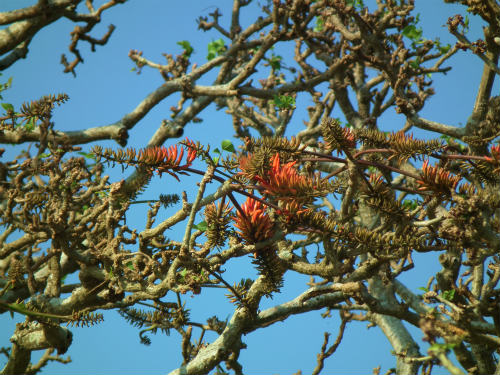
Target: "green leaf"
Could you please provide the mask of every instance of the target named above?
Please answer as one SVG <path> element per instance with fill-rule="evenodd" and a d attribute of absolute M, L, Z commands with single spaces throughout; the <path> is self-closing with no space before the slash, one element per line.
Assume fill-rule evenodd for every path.
<path fill-rule="evenodd" d="M 448 342 L 450 343 L 435 343 L 430 346 L 428 350 L 428 352 L 435 353 L 437 354 L 438 353 L 446 352 L 454 348 L 457 344 L 458 343 L 454 343 Z"/>
<path fill-rule="evenodd" d="M 443 351 L 443 344 L 435 343 L 429 347 L 428 352 L 433 353 L 438 353 L 442 351 Z"/>
<path fill-rule="evenodd" d="M 403 35 L 414 42 L 418 42 L 421 40 L 422 34 L 422 30 L 421 28 L 417 28 L 415 25 L 411 24 L 412 25 L 408 25 L 402 30 Z"/>
<path fill-rule="evenodd" d="M 208 49 L 207 60 L 211 60 L 217 56 L 221 55 L 222 53 L 226 51 L 226 47 L 223 40 L 221 39 L 217 39 L 217 40 L 210 42 L 207 47 Z"/>
<path fill-rule="evenodd" d="M 359 10 L 365 7 L 363 0 L 346 0 L 346 5 L 351 6 L 355 7 L 354 8 Z"/>
<path fill-rule="evenodd" d="M 14 110 L 14 108 L 12 104 L 8 103 L 1 103 L 1 106 L 8 112 L 13 112 Z"/>
<path fill-rule="evenodd" d="M 84 157 L 88 159 L 92 159 L 95 160 L 95 154 L 91 152 L 86 153 L 86 152 L 81 151 L 79 152 L 78 153 L 78 154 L 83 156 Z"/>
<path fill-rule="evenodd" d="M 177 46 L 178 45 L 182 47 L 184 51 L 184 55 L 187 57 L 190 57 L 194 51 L 194 50 L 189 41 L 185 40 L 177 42 Z"/>
<path fill-rule="evenodd" d="M 464 33 L 468 32 L 469 30 L 469 24 L 470 20 L 468 14 L 466 14 L 464 20 Z"/>
<path fill-rule="evenodd" d="M 291 109 L 295 107 L 295 98 L 291 96 L 283 95 L 275 95 L 273 101 L 275 105 L 276 106 L 280 109 Z"/>
<path fill-rule="evenodd" d="M 186 268 L 182 268 L 184 269 L 180 272 L 180 274 L 181 276 L 183 280 L 187 274 L 187 270 Z"/>
<path fill-rule="evenodd" d="M 134 267 L 132 261 L 128 261 L 130 262 L 126 263 L 126 265 L 130 270 L 134 270 Z"/>
<path fill-rule="evenodd" d="M 418 206 L 418 201 L 414 199 L 415 200 L 404 200 L 402 204 L 403 208 L 410 209 L 408 210 L 413 210 L 417 208 Z"/>
<path fill-rule="evenodd" d="M 208 226 L 209 225 L 205 222 L 207 221 L 203 221 L 193 226 L 194 228 L 203 232 L 207 230 Z"/>
<path fill-rule="evenodd" d="M 440 46 L 439 48 L 440 52 L 444 54 L 445 53 L 446 53 L 450 50 L 451 46 L 452 45 L 448 44 L 444 46 Z"/>
<path fill-rule="evenodd" d="M 36 125 L 36 119 L 34 118 L 30 118 L 26 123 L 24 127 L 26 131 L 30 132 L 33 131 Z"/>
<path fill-rule="evenodd" d="M 448 52 L 451 47 L 451 45 L 450 44 L 442 45 L 440 40 L 441 39 L 437 38 L 434 40 L 434 44 L 435 48 L 439 50 L 441 54 L 446 54 L 444 53 Z"/>
<path fill-rule="evenodd" d="M 425 292 L 429 292 L 429 289 L 425 287 L 418 287 L 418 289 L 424 291 Z"/>
<path fill-rule="evenodd" d="M 223 150 L 233 153 L 235 152 L 235 148 L 234 146 L 230 140 L 224 140 L 221 142 L 221 146 Z"/>
<path fill-rule="evenodd" d="M 420 67 L 420 62 L 421 62 L 419 58 L 418 57 L 414 60 L 411 60 L 409 63 L 412 68 L 417 69 Z"/>
<path fill-rule="evenodd" d="M 281 68 L 281 64 L 282 56 L 276 55 L 273 53 L 270 59 L 268 60 L 271 67 L 275 70 L 280 70 Z"/>
<path fill-rule="evenodd" d="M 0 92 L 1 92 L 9 88 L 12 84 L 12 77 L 10 77 L 6 83 L 2 84 L 0 82 Z M 0 100 L 4 99 L 3 98 L 1 94 L 0 96 Z"/>
<path fill-rule="evenodd" d="M 315 22 L 315 26 L 313 30 L 313 31 L 318 32 L 324 31 L 323 30 L 325 21 L 324 20 L 322 17 L 316 17 Z"/>
<path fill-rule="evenodd" d="M 453 288 L 452 290 L 448 290 L 443 292 L 442 294 L 442 298 L 446 299 L 444 300 L 452 301 L 454 299 L 455 291 Z"/>

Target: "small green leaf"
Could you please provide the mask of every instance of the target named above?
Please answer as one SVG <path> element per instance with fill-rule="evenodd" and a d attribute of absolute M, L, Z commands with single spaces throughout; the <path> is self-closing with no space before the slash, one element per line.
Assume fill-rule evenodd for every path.
<path fill-rule="evenodd" d="M 280 70 L 281 68 L 281 63 L 282 57 L 274 54 L 274 52 L 271 57 L 268 61 L 271 67 L 275 70 Z"/>
<path fill-rule="evenodd" d="M 234 146 L 230 140 L 224 140 L 221 142 L 221 146 L 223 150 L 233 153 L 235 152 L 235 150 Z"/>
<path fill-rule="evenodd" d="M 187 57 L 190 57 L 194 51 L 194 50 L 189 41 L 185 40 L 177 42 L 177 46 L 178 45 L 182 47 L 184 51 L 184 55 Z"/>
<path fill-rule="evenodd" d="M 421 40 L 422 34 L 422 30 L 421 28 L 417 28 L 415 25 L 411 24 L 409 25 L 408 25 L 403 29 L 402 34 L 414 42 L 418 42 Z"/>
<path fill-rule="evenodd" d="M 420 67 L 420 62 L 421 62 L 419 58 L 418 57 L 414 60 L 411 60 L 409 63 L 412 68 L 417 69 Z"/>
<path fill-rule="evenodd" d="M 132 261 L 128 261 L 130 262 L 126 263 L 126 265 L 130 270 L 134 270 L 134 267 Z"/>
<path fill-rule="evenodd" d="M 283 95 L 275 95 L 273 101 L 275 105 L 276 106 L 280 109 L 291 109 L 295 107 L 295 98 L 291 96 Z"/>
<path fill-rule="evenodd" d="M 363 0 L 346 0 L 346 5 L 351 6 L 352 6 L 356 9 L 360 10 L 361 9 L 365 7 Z"/>
<path fill-rule="evenodd" d="M 446 299 L 444 300 L 452 301 L 454 299 L 455 291 L 453 288 L 452 290 L 448 290 L 443 292 L 442 294 L 442 298 Z"/>
<path fill-rule="evenodd" d="M 203 232 L 207 230 L 208 226 L 209 225 L 205 222 L 207 221 L 203 221 L 193 226 L 194 228 Z"/>
<path fill-rule="evenodd" d="M 440 52 L 444 54 L 448 52 L 450 50 L 451 46 L 452 45 L 448 44 L 444 46 L 440 46 L 438 47 Z"/>
<path fill-rule="evenodd" d="M 428 352 L 433 353 L 438 353 L 442 351 L 443 350 L 442 345 L 443 344 L 435 343 L 429 347 Z"/>
<path fill-rule="evenodd" d="M 217 39 L 217 40 L 210 42 L 207 47 L 208 49 L 207 60 L 212 60 L 212 59 L 226 51 L 226 47 L 223 40 L 221 39 Z"/>
<path fill-rule="evenodd" d="M 14 110 L 14 108 L 12 104 L 8 103 L 1 103 L 1 106 L 8 112 L 13 112 Z"/>
<path fill-rule="evenodd" d="M 418 287 L 418 289 L 424 291 L 425 292 L 429 292 L 429 289 L 425 287 Z"/>
<path fill-rule="evenodd" d="M 26 123 L 24 127 L 26 131 L 30 132 L 33 131 L 36 125 L 36 119 L 34 118 L 30 118 Z"/>
<path fill-rule="evenodd" d="M 87 153 L 87 152 L 80 151 L 79 153 L 78 151 L 78 154 L 83 156 L 84 157 L 88 159 L 92 159 L 95 160 L 95 154 L 91 152 Z"/>
<path fill-rule="evenodd" d="M 324 22 L 324 18 L 320 17 L 316 17 L 315 21 L 315 26 L 313 30 L 315 32 L 319 32 L 323 31 L 325 20 Z"/>
<path fill-rule="evenodd" d="M 468 14 L 466 14 L 464 20 L 464 33 L 468 32 L 469 30 L 469 24 L 470 20 Z"/>
<path fill-rule="evenodd" d="M 418 206 L 418 201 L 416 200 L 404 200 L 402 204 L 403 208 L 407 209 L 412 210 L 416 209 Z"/>

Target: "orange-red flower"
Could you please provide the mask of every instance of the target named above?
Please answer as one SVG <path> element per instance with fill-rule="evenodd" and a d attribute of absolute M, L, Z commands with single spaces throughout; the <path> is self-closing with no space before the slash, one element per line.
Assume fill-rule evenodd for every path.
<path fill-rule="evenodd" d="M 496 164 L 500 163 L 500 144 L 496 144 L 498 145 L 492 145 L 490 149 L 491 157 L 485 157 L 488 161 L 494 164 Z"/>
<path fill-rule="evenodd" d="M 437 166 L 429 166 L 429 160 L 425 160 L 422 167 L 421 179 L 416 182 L 422 186 L 418 190 L 422 191 L 431 190 L 435 192 L 444 194 L 448 195 L 450 191 L 455 189 L 462 177 L 453 175 L 448 171 L 444 169 Z"/>
<path fill-rule="evenodd" d="M 241 172 L 239 173 L 250 179 L 254 178 L 254 174 L 251 172 L 251 168 L 252 154 L 247 154 L 249 155 L 244 155 L 240 157 L 239 162 L 239 168 Z"/>
<path fill-rule="evenodd" d="M 356 138 L 354 133 L 352 129 L 345 127 L 347 128 L 343 128 L 343 132 L 344 142 L 345 146 L 350 149 L 356 147 Z"/>
<path fill-rule="evenodd" d="M 235 222 L 235 227 L 239 229 L 239 233 L 246 242 L 252 244 L 271 238 L 273 234 L 272 226 L 273 227 L 271 220 L 265 210 L 264 205 L 260 202 L 248 197 L 244 204 L 241 206 L 242 212 L 238 210 L 236 215 L 233 219 Z"/>
<path fill-rule="evenodd" d="M 184 148 L 180 148 L 180 152 L 178 146 L 179 145 L 173 145 L 167 148 L 165 146 L 148 148 L 141 150 L 138 156 L 138 159 L 152 166 L 154 165 L 157 172 L 160 175 L 165 172 L 171 175 L 179 181 L 179 179 L 175 173 L 186 174 L 183 170 L 191 166 L 192 163 L 196 156 L 196 149 L 189 147 L 185 164 L 181 165 L 182 159 L 184 155 Z M 193 142 L 187 139 L 187 144 L 192 144 Z"/>
<path fill-rule="evenodd" d="M 281 165 L 280 161 L 280 157 L 277 152 L 271 161 L 272 164 L 271 169 L 266 177 L 256 176 L 255 178 L 265 190 L 265 193 L 273 196 L 280 200 L 302 200 L 308 197 L 307 192 L 316 188 L 313 180 L 298 173 L 295 167 L 296 161 L 291 162 Z"/>

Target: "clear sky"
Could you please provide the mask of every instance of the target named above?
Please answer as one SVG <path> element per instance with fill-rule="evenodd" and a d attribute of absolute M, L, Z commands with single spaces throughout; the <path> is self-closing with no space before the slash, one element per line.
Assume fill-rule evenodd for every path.
<path fill-rule="evenodd" d="M 130 49 L 142 50 L 147 58 L 162 62 L 162 53 L 181 53 L 178 41 L 189 40 L 195 49 L 193 61 L 206 62 L 207 43 L 221 36 L 212 31 L 207 33 L 197 30 L 196 18 L 219 7 L 223 16 L 222 22 L 227 24 L 232 4 L 231 0 L 186 0 L 182 1 L 150 0 L 131 0 L 104 13 L 103 21 L 91 34 L 100 38 L 111 22 L 117 27 L 108 44 L 92 53 L 84 43 L 80 48 L 86 63 L 77 66 L 77 77 L 62 73 L 63 67 L 59 64 L 61 53 L 67 53 L 70 32 L 74 26 L 69 21 L 60 20 L 41 31 L 33 39 L 28 56 L 3 73 L 0 83 L 13 76 L 13 88 L 3 93 L 4 101 L 16 106 L 47 94 L 68 93 L 70 101 L 54 111 L 55 129 L 74 130 L 113 123 L 129 112 L 147 95 L 164 83 L 159 73 L 145 68 L 140 76 L 130 70 L 134 65 L 127 56 Z M 127 323 L 114 312 L 107 312 L 103 323 L 87 329 L 73 329 L 73 342 L 67 354 L 73 359 L 70 365 L 48 364 L 44 372 L 52 374 L 79 374 L 88 373 L 111 374 L 163 374 L 179 366 L 181 361 L 179 336 L 173 331 L 170 337 L 160 334 L 150 336 L 152 343 L 150 347 L 139 344 L 138 330 Z M 247 374 L 291 374 L 301 370 L 305 374 L 310 373 L 316 364 L 316 355 L 321 347 L 324 331 L 331 332 L 333 341 L 337 333 L 339 320 L 335 314 L 329 319 L 322 319 L 319 311 L 295 317 L 243 337 L 248 349 L 241 352 L 240 360 Z M 424 117 L 453 125 L 465 123 L 471 111 L 483 66 L 477 57 L 461 53 L 450 61 L 455 68 L 444 77 L 435 77 L 436 94 L 422 111 Z M 367 323 L 353 323 L 348 326 L 344 340 L 334 356 L 325 362 L 325 374 L 369 373 L 380 364 L 383 373 L 396 364 L 389 345 L 378 328 L 367 329 Z M 465 15 L 464 7 L 444 4 L 435 0 L 416 0 L 425 37 L 430 39 L 439 36 L 444 43 L 454 43 L 445 26 L 448 17 L 458 13 Z M 188 124 L 184 135 L 194 140 L 217 147 L 223 139 L 230 139 L 233 131 L 230 117 L 210 106 L 202 115 L 203 123 Z M 217 313 L 220 319 L 228 317 L 233 307 L 220 291 L 209 291 L 193 299 L 188 295 L 183 297 L 192 312 L 192 320 L 203 321 Z M 131 131 L 128 146 L 143 147 L 164 118 L 169 118 L 171 106 L 176 105 L 176 97 L 167 100 L 156 107 Z M 192 184 L 196 179 L 182 179 L 180 184 L 165 174 L 161 179 L 155 178 L 141 199 L 156 199 L 160 193 L 179 193 L 185 189 L 193 196 Z M 306 279 L 288 273 L 283 293 L 265 302 L 263 308 L 285 301 L 305 288 Z M 424 286 L 432 269 L 427 268 L 424 256 L 415 256 L 416 266 L 404 279 L 413 287 Z M 231 283 L 256 274 L 246 258 L 231 263 L 224 275 Z M 0 316 L 0 346 L 6 346 L 14 328 L 12 318 L 6 313 Z M 146 207 L 134 207 L 134 213 L 127 218 L 129 227 L 144 228 Z M 0 0 L 0 12 L 32 4 L 37 1 L 17 0 Z M 382 125 L 384 131 L 399 128 L 403 119 L 391 113 Z M 247 25 L 257 16 L 256 7 L 243 8 L 242 18 Z M 480 21 L 471 18 L 471 38 L 478 37 L 481 30 Z M 127 176 L 132 170 L 121 173 L 120 167 L 109 173 L 116 179 Z M 10 159 L 19 149 L 8 148 L 3 160 Z M 302 118 L 296 115 L 297 129 L 305 118 L 305 110 Z M 113 142 L 100 142 L 104 146 L 119 147 Z M 169 233 L 173 238 L 181 236 L 181 231 Z M 309 105 L 298 100 L 297 107 Z M 165 216 L 174 210 L 162 211 Z"/>

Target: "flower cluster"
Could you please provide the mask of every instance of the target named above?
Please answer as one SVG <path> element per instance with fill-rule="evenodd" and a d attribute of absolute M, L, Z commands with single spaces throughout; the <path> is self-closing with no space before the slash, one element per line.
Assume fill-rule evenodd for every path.
<path fill-rule="evenodd" d="M 279 200 L 286 201 L 294 201 L 307 199 L 307 193 L 314 189 L 314 181 L 306 176 L 300 175 L 295 167 L 296 161 L 290 162 L 283 165 L 280 162 L 280 157 L 277 152 L 271 160 L 271 169 L 266 177 L 256 176 L 255 178 L 264 189 L 265 194 L 267 194 Z"/>
<path fill-rule="evenodd" d="M 491 157 L 485 157 L 490 163 L 498 165 L 499 163 L 500 165 L 500 144 L 496 144 L 490 148 Z"/>
<path fill-rule="evenodd" d="M 264 205 L 260 202 L 252 198 L 248 198 L 241 207 L 241 213 L 239 210 L 233 219 L 235 222 L 235 227 L 239 229 L 239 233 L 246 242 L 250 244 L 254 244 L 271 238 L 273 234 L 273 225 L 269 216 L 265 211 Z"/>
<path fill-rule="evenodd" d="M 184 148 L 174 145 L 168 147 L 160 146 L 145 148 L 138 151 L 133 148 L 121 149 L 116 151 L 109 148 L 104 149 L 99 146 L 94 146 L 92 150 L 98 161 L 102 158 L 111 163 L 118 163 L 131 166 L 139 166 L 144 167 L 151 171 L 156 170 L 159 175 L 165 172 L 171 175 L 179 181 L 179 179 L 176 174 L 187 174 L 186 169 L 190 167 L 197 154 L 196 149 L 191 146 L 195 144 L 186 138 L 187 155 L 185 163 L 181 165 L 182 160 L 184 156 Z"/>
<path fill-rule="evenodd" d="M 184 155 L 184 148 L 180 148 L 180 152 L 178 152 L 178 146 L 176 145 L 174 146 L 170 146 L 168 149 L 164 147 L 160 147 L 157 151 L 157 155 L 162 161 L 157 169 L 157 173 L 160 175 L 165 172 L 171 175 L 179 181 L 179 179 L 174 172 L 181 174 L 188 174 L 182 171 L 190 167 L 197 154 L 195 149 L 190 146 L 188 150 L 185 164 L 181 165 L 181 162 Z M 193 142 L 187 139 L 185 140 L 189 145 Z"/>
<path fill-rule="evenodd" d="M 421 187 L 417 190 L 424 191 L 431 190 L 437 193 L 444 195 L 450 195 L 450 192 L 455 190 L 462 177 L 453 175 L 448 171 L 444 169 L 437 166 L 429 166 L 429 160 L 425 160 L 422 167 L 421 179 L 416 181 Z"/>
<path fill-rule="evenodd" d="M 229 233 L 228 228 L 230 221 L 232 212 L 232 208 L 227 203 L 223 204 L 222 202 L 217 205 L 213 203 L 206 206 L 204 214 L 207 225 L 206 235 L 210 247 L 222 247 L 224 244 L 228 234 Z"/>
<path fill-rule="evenodd" d="M 337 150 L 338 155 L 343 151 L 356 147 L 356 137 L 354 133 L 351 129 L 347 127 L 343 128 L 340 123 L 337 119 L 328 119 L 322 122 L 321 127 L 323 137 L 327 145 L 329 150 Z"/>

